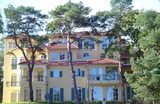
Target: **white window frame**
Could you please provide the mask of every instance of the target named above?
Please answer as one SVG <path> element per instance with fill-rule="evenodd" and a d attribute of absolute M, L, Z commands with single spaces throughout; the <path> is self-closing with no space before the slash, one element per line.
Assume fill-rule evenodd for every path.
<path fill-rule="evenodd" d="M 23 97 L 24 102 L 25 101 L 29 101 L 29 88 L 24 88 L 24 92 L 23 95 L 24 93 Z M 25 94 L 25 92 L 26 92 L 26 93 Z M 27 95 L 27 96 L 26 97 L 26 95 Z"/>
<path fill-rule="evenodd" d="M 35 96 L 35 100 L 39 102 L 39 101 L 42 101 L 42 88 L 36 88 L 35 94 L 36 96 Z M 39 94 L 39 91 L 37 95 L 37 90 L 40 90 L 40 94 Z M 41 95 L 39 96 L 39 95 Z M 37 99 L 38 99 L 38 100 Z"/>
<path fill-rule="evenodd" d="M 54 89 L 53 87 L 53 101 L 60 101 L 60 95 L 61 97 L 60 92 L 60 88 L 59 87 L 55 87 Z M 55 90 L 59 90 L 57 91 L 59 96 L 57 98 L 57 95 L 55 99 Z"/>

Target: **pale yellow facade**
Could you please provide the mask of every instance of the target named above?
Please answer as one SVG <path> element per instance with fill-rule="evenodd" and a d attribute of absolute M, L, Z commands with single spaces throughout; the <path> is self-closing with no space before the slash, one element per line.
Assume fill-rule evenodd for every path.
<path fill-rule="evenodd" d="M 121 71 L 119 67 L 119 61 L 111 59 L 104 58 L 105 51 L 103 48 L 103 42 L 98 45 L 95 41 L 90 43 L 93 49 L 84 47 L 84 41 L 81 46 L 77 42 L 73 43 L 72 51 L 74 67 L 76 75 L 77 87 L 78 87 L 79 95 L 81 100 L 103 100 L 104 97 L 107 100 L 122 100 L 122 86 L 120 78 L 120 73 Z M 32 75 L 33 81 L 34 101 L 46 101 L 45 95 L 48 93 L 51 101 L 67 101 L 74 100 L 73 94 L 74 92 L 72 90 L 73 86 L 70 68 L 68 63 L 67 52 L 67 46 L 65 49 L 64 47 L 66 43 L 66 38 L 60 38 L 59 42 L 57 45 L 58 49 L 56 46 L 52 46 L 49 49 L 46 45 L 45 52 L 45 58 L 41 53 L 36 53 L 36 60 L 34 70 Z M 15 40 L 6 38 L 5 40 L 5 44 L 4 69 L 3 102 L 20 102 L 29 100 L 28 71 L 27 65 L 25 63 L 19 65 L 20 60 L 24 59 L 22 54 L 20 50 L 16 49 L 16 47 L 11 48 L 10 44 Z M 102 37 L 103 38 L 108 39 L 108 36 L 92 36 L 95 38 L 103 41 Z M 128 95 L 127 91 L 128 83 L 124 83 L 126 100 Z M 50 42 L 57 42 L 58 38 L 50 38 Z M 15 56 L 7 53 L 15 49 Z M 107 69 L 113 67 L 115 72 L 108 72 Z M 104 44 L 104 48 L 108 46 L 109 42 L 107 39 L 108 43 Z M 13 61 L 15 61 L 17 67 L 13 69 L 14 63 Z M 62 47 L 58 47 L 58 44 L 61 44 Z M 30 58 L 29 52 L 27 57 Z M 28 51 L 26 48 L 26 53 Z"/>

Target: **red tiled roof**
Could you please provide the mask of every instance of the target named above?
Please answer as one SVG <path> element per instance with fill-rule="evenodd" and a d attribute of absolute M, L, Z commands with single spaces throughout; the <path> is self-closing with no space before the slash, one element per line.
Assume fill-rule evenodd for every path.
<path fill-rule="evenodd" d="M 47 64 L 47 62 L 43 60 L 35 60 L 35 62 L 33 62 L 37 65 L 38 64 Z M 20 63 L 19 64 L 19 65 L 26 64 L 28 63 L 25 61 Z M 30 63 L 33 61 L 29 60 Z"/>
<path fill-rule="evenodd" d="M 132 55 L 128 52 L 121 52 L 121 57 L 131 57 Z"/>
<path fill-rule="evenodd" d="M 67 44 L 59 43 L 54 45 L 49 44 L 47 47 L 49 49 L 57 49 L 55 50 L 60 49 L 67 49 Z M 79 48 L 75 45 L 71 44 L 71 48 L 73 49 L 77 49 Z"/>
<path fill-rule="evenodd" d="M 73 65 L 85 65 L 86 64 L 97 65 L 102 64 L 100 65 L 105 64 L 119 64 L 119 61 L 110 59 L 93 59 L 95 60 L 85 61 L 75 61 L 74 60 Z M 50 61 L 46 62 L 48 61 L 39 60 L 35 60 L 35 64 L 45 64 L 57 66 L 60 65 L 66 66 L 70 64 L 69 63 L 68 61 Z M 23 64 L 27 64 L 27 62 L 23 62 L 19 63 L 20 65 Z"/>

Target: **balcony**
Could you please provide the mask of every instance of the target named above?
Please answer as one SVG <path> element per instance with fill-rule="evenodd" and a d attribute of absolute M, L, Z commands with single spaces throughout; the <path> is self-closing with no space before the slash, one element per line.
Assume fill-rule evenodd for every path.
<path fill-rule="evenodd" d="M 93 75 L 89 75 L 89 83 L 92 84 L 119 84 L 120 80 L 119 79 L 119 75 L 106 75 L 108 74 L 95 75 L 91 74 Z"/>
<path fill-rule="evenodd" d="M 43 76 L 33 76 L 32 79 L 33 82 L 46 82 L 46 78 L 42 75 Z M 22 82 L 26 82 L 29 81 L 29 76 L 22 76 Z"/>
<path fill-rule="evenodd" d="M 6 84 L 7 87 L 19 87 L 20 86 L 20 82 L 14 81 L 7 81 Z"/>

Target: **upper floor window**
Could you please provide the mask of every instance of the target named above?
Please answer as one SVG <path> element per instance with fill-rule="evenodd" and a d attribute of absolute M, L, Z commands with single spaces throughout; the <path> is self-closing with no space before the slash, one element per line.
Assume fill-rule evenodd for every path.
<path fill-rule="evenodd" d="M 65 37 L 64 39 L 64 43 L 66 44 L 67 43 L 67 39 Z"/>
<path fill-rule="evenodd" d="M 100 58 L 106 58 L 106 57 L 105 53 L 101 53 L 100 56 Z"/>
<path fill-rule="evenodd" d="M 20 57 L 20 63 L 25 61 L 25 58 L 24 57 Z"/>
<path fill-rule="evenodd" d="M 8 45 L 9 48 L 16 48 L 16 46 L 15 42 L 9 42 Z"/>
<path fill-rule="evenodd" d="M 58 53 L 54 52 L 52 54 L 52 60 L 57 60 L 57 54 Z"/>
<path fill-rule="evenodd" d="M 50 71 L 50 77 L 52 77 L 57 78 L 62 77 L 62 71 L 61 71 L 57 69 L 52 70 L 54 71 Z"/>
<path fill-rule="evenodd" d="M 17 69 L 17 59 L 18 58 L 14 57 L 12 59 L 12 69 Z"/>
<path fill-rule="evenodd" d="M 62 39 L 60 37 L 57 41 L 57 43 L 62 43 Z"/>
<path fill-rule="evenodd" d="M 32 58 L 36 59 L 36 55 L 35 54 L 33 58 L 33 55 L 31 55 L 30 58 L 31 60 Z"/>
<path fill-rule="evenodd" d="M 60 52 L 60 60 L 64 60 L 65 58 L 65 53 L 64 52 Z"/>
<path fill-rule="evenodd" d="M 41 55 L 41 60 L 45 60 L 46 59 L 46 55 Z"/>
<path fill-rule="evenodd" d="M 14 73 L 12 74 L 11 75 L 11 86 L 16 86 L 17 82 L 17 75 L 18 74 Z"/>
<path fill-rule="evenodd" d="M 122 63 L 125 64 L 130 64 L 130 58 L 121 58 Z"/>
<path fill-rule="evenodd" d="M 88 53 L 84 53 L 83 55 L 83 59 L 87 59 L 90 58 L 90 54 Z"/>
<path fill-rule="evenodd" d="M 116 70 L 112 70 L 114 71 L 110 71 L 106 73 L 106 79 L 109 80 L 118 80 L 119 79 L 118 76 L 118 71 Z"/>
<path fill-rule="evenodd" d="M 107 47 L 107 37 L 102 37 L 102 49 L 106 49 Z"/>
<path fill-rule="evenodd" d="M 84 42 L 84 49 L 95 49 L 95 47 L 94 40 L 92 39 L 85 39 Z"/>
<path fill-rule="evenodd" d="M 76 76 L 80 77 L 84 77 L 84 73 L 85 75 L 84 71 L 80 70 L 82 69 L 77 69 L 75 75 L 76 73 Z"/>

